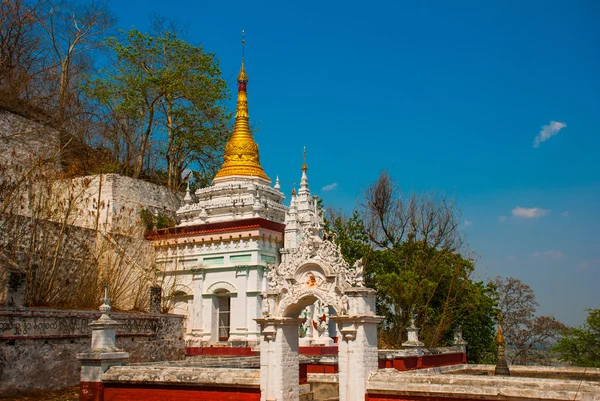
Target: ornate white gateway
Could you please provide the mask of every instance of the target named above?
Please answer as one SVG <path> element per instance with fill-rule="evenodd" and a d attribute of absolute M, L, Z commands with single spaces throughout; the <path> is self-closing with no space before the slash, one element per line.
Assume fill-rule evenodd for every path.
<path fill-rule="evenodd" d="M 304 308 L 317 302 L 323 307 L 331 307 L 336 311 L 328 317 L 337 323 L 340 400 L 364 400 L 366 384 L 369 374 L 377 369 L 377 325 L 382 318 L 375 315 L 375 290 L 363 286 L 363 268 L 361 259 L 351 267 L 343 258 L 339 248 L 334 242 L 321 238 L 318 234 L 322 230 L 320 224 L 303 229 L 302 242 L 295 248 L 281 250 L 282 262 L 277 266 L 270 266 L 268 276 L 268 291 L 262 294 L 263 302 L 263 318 L 255 319 L 261 326 L 261 331 L 264 338 L 261 344 L 261 400 L 299 400 L 298 326 L 304 322 L 299 317 Z"/>

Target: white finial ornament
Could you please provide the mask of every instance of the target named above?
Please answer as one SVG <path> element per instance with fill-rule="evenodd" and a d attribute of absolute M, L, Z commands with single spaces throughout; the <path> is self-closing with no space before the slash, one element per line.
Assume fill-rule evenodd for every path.
<path fill-rule="evenodd" d="M 296 193 L 295 188 L 292 188 L 290 204 L 289 211 L 291 213 L 296 213 Z"/>
<path fill-rule="evenodd" d="M 190 192 L 190 184 L 188 179 L 187 184 L 186 194 L 184 198 L 184 202 L 187 204 L 189 204 L 193 202 L 193 199 Z"/>
<path fill-rule="evenodd" d="M 279 190 L 280 190 L 281 186 L 280 188 L 280 183 L 278 175 L 276 178 L 276 182 L 274 188 L 274 189 Z"/>
<path fill-rule="evenodd" d="M 108 316 L 108 314 L 112 309 L 110 305 L 110 299 L 108 296 L 108 286 L 106 283 L 104 286 L 104 296 L 101 300 L 103 303 L 100 307 L 99 309 L 102 313 L 100 320 L 111 320 Z"/>
<path fill-rule="evenodd" d="M 308 181 L 306 172 L 308 169 L 306 161 L 306 147 L 304 147 L 303 157 L 304 161 L 302 168 L 302 177 L 301 179 L 300 188 L 298 192 L 298 195 L 310 195 L 310 191 L 308 187 Z"/>

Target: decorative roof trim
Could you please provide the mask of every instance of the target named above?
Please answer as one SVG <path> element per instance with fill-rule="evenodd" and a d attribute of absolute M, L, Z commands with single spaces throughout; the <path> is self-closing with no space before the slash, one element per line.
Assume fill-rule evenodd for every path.
<path fill-rule="evenodd" d="M 149 240 L 153 240 L 170 238 L 185 237 L 195 235 L 207 234 L 261 228 L 269 229 L 276 232 L 283 233 L 285 229 L 285 224 L 274 222 L 261 218 L 252 218 L 250 219 L 238 220 L 203 224 L 187 226 L 183 226 L 164 229 L 153 232 L 146 233 L 145 238 Z"/>

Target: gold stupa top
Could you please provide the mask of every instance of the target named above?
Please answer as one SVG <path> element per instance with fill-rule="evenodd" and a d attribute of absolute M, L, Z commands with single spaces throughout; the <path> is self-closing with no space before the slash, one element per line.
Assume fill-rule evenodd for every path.
<path fill-rule="evenodd" d="M 245 70 L 244 61 L 242 57 L 242 63 L 240 72 L 238 76 L 238 96 L 234 132 L 226 145 L 224 157 L 224 162 L 221 168 L 215 176 L 215 179 L 234 176 L 247 176 L 258 177 L 271 181 L 265 173 L 260 163 L 258 146 L 254 140 L 250 131 L 247 98 L 247 86 L 248 78 Z"/>
<path fill-rule="evenodd" d="M 500 323 L 498 323 L 497 328 L 496 343 L 500 345 L 502 345 L 504 342 L 502 330 Z"/>

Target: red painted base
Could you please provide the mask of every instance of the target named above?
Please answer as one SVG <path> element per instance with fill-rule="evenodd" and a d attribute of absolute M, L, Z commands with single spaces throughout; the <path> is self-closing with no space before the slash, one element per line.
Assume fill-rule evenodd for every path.
<path fill-rule="evenodd" d="M 307 364 L 307 372 L 310 373 L 338 373 L 338 365 L 336 364 L 327 365 L 321 364 Z"/>
<path fill-rule="evenodd" d="M 104 387 L 103 383 L 99 382 L 80 382 L 79 395 L 79 401 L 104 401 Z"/>
<path fill-rule="evenodd" d="M 256 388 L 205 387 L 187 386 L 148 385 L 122 386 L 106 385 L 104 393 L 104 401 L 194 401 L 198 400 L 215 401 L 260 401 L 260 389 Z"/>
<path fill-rule="evenodd" d="M 397 370 L 402 371 L 435 367 L 453 365 L 464 363 L 466 363 L 466 354 L 462 353 L 455 354 L 429 355 L 421 357 L 413 357 L 384 360 L 379 360 L 379 368 L 394 368 Z"/>
<path fill-rule="evenodd" d="M 258 356 L 258 353 L 252 351 L 251 347 L 186 347 L 186 355 L 189 356 L 203 355 L 226 356 Z"/>
<path fill-rule="evenodd" d="M 460 398 L 444 398 L 421 396 L 393 395 L 386 394 L 365 394 L 365 401 L 443 401 L 472 401 L 472 399 Z M 483 399 L 479 401 L 487 401 Z"/>
<path fill-rule="evenodd" d="M 300 346 L 298 352 L 303 355 L 338 355 L 338 346 Z"/>

